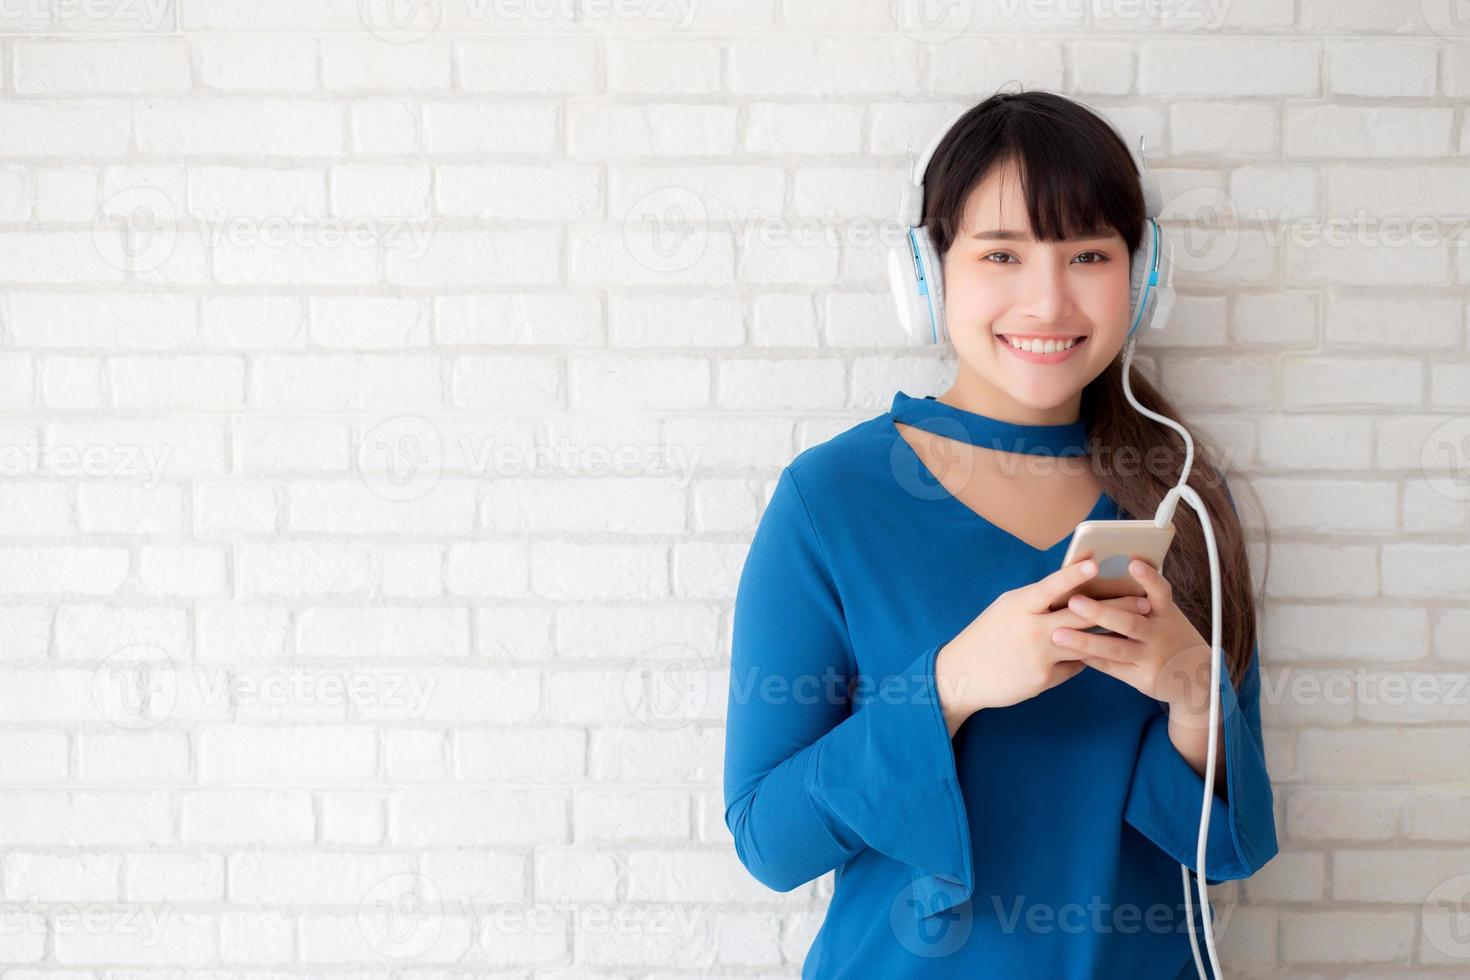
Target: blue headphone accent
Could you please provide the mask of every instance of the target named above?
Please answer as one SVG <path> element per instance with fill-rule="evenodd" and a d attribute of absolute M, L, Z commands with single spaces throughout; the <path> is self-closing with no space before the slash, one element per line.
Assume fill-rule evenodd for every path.
<path fill-rule="evenodd" d="M 1154 248 L 1149 251 L 1152 256 L 1152 263 L 1143 280 L 1136 312 L 1125 339 L 1130 338 L 1141 323 L 1148 301 L 1159 282 L 1160 231 L 1155 220 L 1151 217 L 1146 220 L 1146 233 L 1153 235 Z"/>
<path fill-rule="evenodd" d="M 930 343 L 938 343 L 939 339 L 937 331 L 938 312 L 935 308 L 934 295 L 930 288 L 927 272 L 927 267 L 920 257 L 914 229 L 910 228 L 907 235 L 912 258 L 916 272 L 918 294 L 924 298 L 928 309 L 931 334 Z"/>

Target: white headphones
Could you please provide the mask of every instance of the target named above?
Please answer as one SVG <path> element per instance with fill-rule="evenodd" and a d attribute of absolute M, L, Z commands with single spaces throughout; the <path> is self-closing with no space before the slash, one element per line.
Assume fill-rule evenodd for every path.
<path fill-rule="evenodd" d="M 960 118 L 971 110 L 967 109 L 956 115 L 932 138 L 902 186 L 897 219 L 907 228 L 905 241 L 890 248 L 888 259 L 889 278 L 900 322 L 912 342 L 919 344 L 935 344 L 949 341 L 944 304 L 944 290 L 941 260 L 926 228 L 922 226 L 923 178 L 930 160 L 940 142 Z M 1159 330 L 1165 326 L 1174 305 L 1172 246 L 1166 247 L 1156 219 L 1163 207 L 1159 186 L 1143 160 L 1143 140 L 1140 136 L 1138 155 L 1133 159 L 1139 171 L 1145 207 L 1145 225 L 1141 243 L 1130 259 L 1130 325 L 1127 337 L 1131 338 L 1141 322 Z M 1117 132 L 1117 127 L 1090 106 L 1086 106 Z"/>

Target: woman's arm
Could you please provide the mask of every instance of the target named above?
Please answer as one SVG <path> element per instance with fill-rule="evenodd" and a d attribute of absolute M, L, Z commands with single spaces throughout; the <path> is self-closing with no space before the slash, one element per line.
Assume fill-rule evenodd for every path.
<path fill-rule="evenodd" d="M 1226 668 L 1220 671 L 1219 733 L 1217 737 L 1216 779 L 1207 838 L 1205 879 L 1207 883 L 1248 877 L 1278 853 L 1273 794 L 1265 758 L 1260 715 L 1260 656 L 1256 645 L 1237 691 Z M 1197 845 L 1208 734 L 1208 699 L 1192 698 L 1188 708 L 1172 707 L 1153 718 L 1145 728 L 1124 818 L 1176 860 L 1197 872 Z M 1224 490 L 1234 512 L 1235 506 L 1227 484 Z"/>
<path fill-rule="evenodd" d="M 937 913 L 968 899 L 973 885 L 969 832 L 949 734 L 935 686 L 935 658 L 941 643 L 917 644 L 900 672 L 880 679 L 857 675 L 840 596 L 806 502 L 797 484 L 795 463 L 782 471 L 756 532 L 739 581 L 734 612 L 724 774 L 726 817 L 740 860 L 757 879 L 777 891 L 788 891 L 841 865 L 867 847 L 914 867 L 914 902 L 921 916 Z"/>
<path fill-rule="evenodd" d="M 1175 748 L 1203 779 L 1207 768 L 1209 733 L 1209 701 L 1207 697 L 1189 697 L 1179 704 L 1170 704 L 1169 711 L 1168 735 Z M 1228 798 L 1227 777 L 1228 764 L 1220 750 L 1225 741 L 1223 713 L 1215 727 L 1217 751 L 1214 778 L 1214 792 L 1222 801 Z M 1202 670 L 1207 677 L 1208 666 Z"/>
<path fill-rule="evenodd" d="M 1225 791 L 1212 802 L 1206 852 L 1206 883 L 1248 877 L 1278 853 L 1270 778 L 1264 755 L 1259 716 L 1259 655 L 1255 649 L 1237 693 L 1226 670 L 1220 674 L 1220 714 L 1222 734 L 1217 745 L 1217 770 L 1224 768 Z M 1145 728 L 1125 811 L 1125 819 L 1179 862 L 1196 871 L 1197 838 L 1204 787 L 1204 779 L 1170 739 L 1170 716 L 1161 711 Z M 1195 737 L 1207 737 L 1207 728 L 1201 726 Z"/>
<path fill-rule="evenodd" d="M 948 735 L 952 738 L 962 724 L 979 709 L 971 709 L 957 694 L 968 680 L 968 675 L 953 665 L 949 655 L 955 653 L 955 648 L 946 643 L 937 654 L 935 668 L 937 689 Z"/>

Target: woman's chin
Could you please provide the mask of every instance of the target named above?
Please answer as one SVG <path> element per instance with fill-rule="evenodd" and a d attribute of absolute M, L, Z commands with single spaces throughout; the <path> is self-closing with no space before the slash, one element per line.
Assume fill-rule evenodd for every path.
<path fill-rule="evenodd" d="M 1085 364 L 1079 363 L 1063 366 L 1004 365 L 992 373 L 992 383 L 1009 394 L 1016 402 L 1038 411 L 1054 409 L 1074 398 L 1094 375 L 1085 370 Z"/>

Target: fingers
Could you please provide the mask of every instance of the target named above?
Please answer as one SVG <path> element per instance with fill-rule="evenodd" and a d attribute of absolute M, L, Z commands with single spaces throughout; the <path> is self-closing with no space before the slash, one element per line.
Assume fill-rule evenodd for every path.
<path fill-rule="evenodd" d="M 1050 637 L 1053 643 L 1063 651 L 1065 657 L 1082 660 L 1090 657 L 1113 661 L 1132 662 L 1143 646 L 1139 641 L 1125 636 L 1108 636 L 1065 628 L 1054 629 Z"/>
<path fill-rule="evenodd" d="M 1098 621 L 1095 616 L 1083 613 L 1070 604 L 1042 616 L 1043 627 L 1047 629 L 1066 628 L 1079 629 L 1097 625 L 1109 625 Z M 1145 597 L 1128 596 L 1099 600 L 1091 600 L 1108 607 L 1130 613 L 1146 614 L 1151 608 Z"/>
<path fill-rule="evenodd" d="M 1172 601 L 1172 585 L 1150 564 L 1140 559 L 1134 559 L 1129 563 L 1128 570 L 1131 576 L 1142 585 L 1151 603 L 1156 610 L 1165 609 Z"/>
<path fill-rule="evenodd" d="M 1092 624 L 1100 625 L 1121 635 L 1136 639 L 1143 639 L 1149 627 L 1149 623 L 1140 604 L 1149 605 L 1148 600 L 1138 597 L 1126 597 L 1109 601 L 1099 601 L 1079 594 L 1071 597 L 1068 606 L 1069 610 L 1086 619 Z"/>
<path fill-rule="evenodd" d="M 1063 567 L 1028 587 L 1028 606 L 1032 612 L 1048 612 L 1051 606 L 1073 589 L 1097 573 L 1097 563 L 1090 558 Z"/>
<path fill-rule="evenodd" d="M 1088 599 L 1116 609 L 1131 613 L 1147 614 L 1151 611 L 1152 605 L 1146 596 L 1131 595 L 1097 600 L 1092 600 L 1088 597 L 1079 594 L 1076 598 Z"/>

